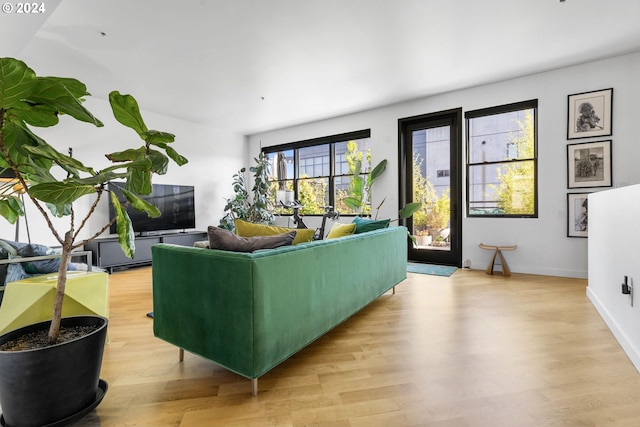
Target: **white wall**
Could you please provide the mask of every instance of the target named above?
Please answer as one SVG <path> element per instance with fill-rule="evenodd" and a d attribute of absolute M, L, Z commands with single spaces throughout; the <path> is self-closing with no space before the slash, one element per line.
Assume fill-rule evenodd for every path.
<path fill-rule="evenodd" d="M 567 189 L 566 155 L 567 111 L 567 95 L 613 87 L 613 185 L 626 185 L 640 182 L 640 169 L 633 164 L 640 154 L 634 122 L 635 101 L 640 95 L 637 79 L 640 74 L 640 54 L 637 53 L 496 83 L 443 94 L 332 119 L 249 136 L 248 158 L 252 158 L 262 147 L 369 128 L 371 129 L 374 163 L 385 158 L 389 160 L 389 166 L 374 188 L 374 204 L 387 197 L 380 217 L 396 217 L 398 203 L 397 120 L 401 118 L 462 107 L 466 111 L 516 102 L 535 98 L 539 100 L 538 116 L 539 186 L 539 218 L 530 219 L 463 218 L 463 258 L 472 259 L 472 268 L 485 269 L 491 253 L 477 248 L 480 242 L 491 244 L 517 244 L 519 249 L 505 254 L 513 272 L 587 278 L 587 239 L 567 237 L 566 194 L 573 191 Z M 585 141 L 572 139 L 571 143 Z"/>
<path fill-rule="evenodd" d="M 198 124 L 143 111 L 142 115 L 148 128 L 169 132 L 177 135 L 173 147 L 190 161 L 180 168 L 172 161 L 166 175 L 155 175 L 153 183 L 195 185 L 196 225 L 197 230 L 206 230 L 207 225 L 217 225 L 222 214 L 226 198 L 231 196 L 232 175 L 243 166 L 246 155 L 245 137 Z M 61 117 L 62 123 L 53 128 L 35 129 L 36 133 L 65 154 L 68 147 L 72 147 L 74 157 L 97 169 L 104 168 L 111 163 L 103 156 L 108 153 L 141 146 L 143 142 L 134 131 L 121 125 L 115 121 L 107 102 L 90 97 L 85 105 L 106 125 L 102 128 L 96 128 L 89 124 L 77 122 L 68 117 Z M 34 205 L 27 203 L 26 207 L 31 238 L 31 242 L 54 246 L 58 245 Z M 108 206 L 104 197 L 98 209 L 91 219 L 86 230 L 82 230 L 81 237 L 85 238 L 99 230 L 108 220 Z M 0 237 L 13 240 L 16 227 L 0 220 Z M 90 201 L 86 196 L 73 206 L 79 212 L 87 211 Z M 27 241 L 25 221 L 20 219 L 20 241 Z M 68 223 L 66 218 L 55 221 L 61 230 Z"/>
<path fill-rule="evenodd" d="M 640 293 L 640 251 L 637 244 L 640 239 L 640 229 L 636 226 L 640 209 L 640 184 L 627 187 L 608 190 L 589 196 L 589 244 L 589 276 L 587 294 L 590 299 L 638 370 L 640 370 Z M 632 308 L 630 296 L 622 294 L 621 285 L 624 280 L 624 276 L 628 276 L 628 283 L 634 286 L 634 299 Z"/>

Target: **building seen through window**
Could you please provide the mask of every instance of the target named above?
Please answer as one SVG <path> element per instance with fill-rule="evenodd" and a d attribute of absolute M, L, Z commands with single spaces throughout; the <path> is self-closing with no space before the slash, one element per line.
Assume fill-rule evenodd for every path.
<path fill-rule="evenodd" d="M 303 213 L 307 215 L 322 215 L 326 206 L 332 206 L 342 214 L 354 214 L 341 200 L 350 195 L 356 161 L 360 161 L 362 174 L 369 173 L 371 166 L 371 143 L 369 130 L 361 131 L 270 147 L 263 150 L 267 155 L 271 164 L 271 183 L 277 206 L 281 206 L 279 201 L 298 201 L 304 206 Z M 370 212 L 370 205 L 362 213 Z M 286 213 L 286 209 L 280 207 L 281 213 Z"/>
<path fill-rule="evenodd" d="M 519 103 L 473 111 L 466 114 L 467 128 L 467 215 L 472 216 L 494 216 L 537 217 L 537 136 L 536 121 L 537 99 Z"/>

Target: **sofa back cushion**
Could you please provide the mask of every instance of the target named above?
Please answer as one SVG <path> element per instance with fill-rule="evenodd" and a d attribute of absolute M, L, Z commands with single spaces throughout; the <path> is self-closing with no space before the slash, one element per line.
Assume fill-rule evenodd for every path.
<path fill-rule="evenodd" d="M 265 236 L 245 237 L 239 236 L 228 230 L 213 226 L 209 226 L 207 232 L 209 240 L 209 248 L 223 250 L 239 252 L 252 252 L 261 249 L 271 249 L 283 246 L 291 245 L 295 237 L 295 231 L 275 235 Z"/>
<path fill-rule="evenodd" d="M 293 243 L 293 245 L 311 241 L 316 231 L 312 229 L 296 229 L 271 225 L 259 224 L 253 223 L 238 219 L 235 219 L 234 223 L 236 230 L 236 235 L 244 237 L 267 236 L 285 233 L 292 231 L 296 233 Z"/>

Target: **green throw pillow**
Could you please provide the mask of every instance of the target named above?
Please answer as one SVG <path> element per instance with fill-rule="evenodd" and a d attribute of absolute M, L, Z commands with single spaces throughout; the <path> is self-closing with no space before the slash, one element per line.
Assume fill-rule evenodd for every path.
<path fill-rule="evenodd" d="M 355 217 L 353 221 L 356 224 L 355 229 L 355 234 L 357 234 L 379 229 L 387 228 L 390 223 L 390 219 L 379 220 L 375 220 L 367 219 L 359 217 Z"/>

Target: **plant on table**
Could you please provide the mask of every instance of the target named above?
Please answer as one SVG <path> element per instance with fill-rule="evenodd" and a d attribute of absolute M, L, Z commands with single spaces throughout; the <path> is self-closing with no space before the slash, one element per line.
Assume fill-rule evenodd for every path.
<path fill-rule="evenodd" d="M 166 173 L 170 159 L 180 166 L 188 161 L 171 147 L 175 135 L 165 132 L 148 129 L 141 116 L 137 102 L 132 96 L 113 91 L 109 95 L 110 106 L 117 121 L 136 132 L 143 142 L 140 146 L 105 155 L 113 164 L 99 171 L 59 151 L 34 133 L 31 127 L 48 127 L 58 125 L 61 120 L 70 120 L 66 116 L 102 128 L 102 123 L 83 106 L 83 97 L 89 96 L 85 84 L 73 78 L 40 77 L 23 62 L 12 58 L 0 58 L 0 170 L 13 170 L 19 185 L 44 218 L 51 232 L 61 246 L 61 260 L 57 278 L 56 294 L 48 337 L 49 343 L 56 343 L 59 334 L 68 265 L 72 251 L 99 236 L 110 226 L 111 221 L 86 240 L 78 238 L 107 189 L 107 183 L 115 179 L 120 179 L 126 182 L 123 192 L 127 200 L 135 209 L 146 212 L 152 218 L 161 214 L 157 207 L 138 197 L 152 192 L 152 175 Z M 116 212 L 117 231 L 120 245 L 127 257 L 134 257 L 134 230 L 125 209 L 113 192 L 110 196 Z M 12 224 L 25 213 L 21 199 L 14 193 L 9 192 L 0 195 L 0 214 Z M 79 219 L 72 203 L 84 196 L 95 197 L 85 217 Z M 67 231 L 58 231 L 52 221 L 52 216 L 69 218 Z"/>

